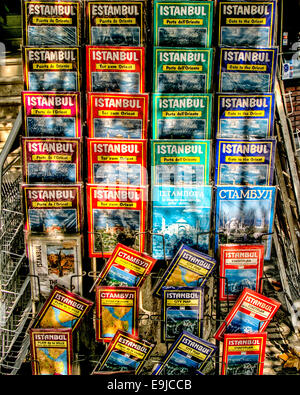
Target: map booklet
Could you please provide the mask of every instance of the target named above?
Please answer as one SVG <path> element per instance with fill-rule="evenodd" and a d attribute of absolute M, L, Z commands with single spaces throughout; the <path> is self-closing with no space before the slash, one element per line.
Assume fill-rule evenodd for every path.
<path fill-rule="evenodd" d="M 217 347 L 213 344 L 198 337 L 186 331 L 182 331 L 170 348 L 160 365 L 154 370 L 153 375 L 193 375 L 197 374 L 197 371 L 202 369 L 205 365 L 212 357 L 216 351 Z"/>
<path fill-rule="evenodd" d="M 28 92 L 22 91 L 23 127 L 25 137 L 51 137 L 72 138 L 81 137 L 82 135 L 81 124 L 81 101 L 79 92 L 67 92 L 63 93 L 59 92 Z"/>
<path fill-rule="evenodd" d="M 23 44 L 30 46 L 79 46 L 81 43 L 81 31 L 82 9 L 80 1 L 40 1 L 31 1 L 23 1 Z"/>
<path fill-rule="evenodd" d="M 230 333 L 234 334 L 239 333 L 245 333 L 264 332 L 266 328 L 279 308 L 281 304 L 277 301 L 247 288 L 244 288 L 234 305 L 226 317 L 217 330 L 214 336 L 217 340 L 222 341 L 225 333 Z"/>
<path fill-rule="evenodd" d="M 63 185 L 49 184 L 32 185 L 24 184 L 22 186 L 24 196 L 23 200 L 25 216 L 25 231 L 29 232 L 53 234 L 60 233 L 80 233 L 83 226 L 82 186 L 82 184 Z"/>
<path fill-rule="evenodd" d="M 131 335 L 138 336 L 138 330 L 139 298 L 139 287 L 127 287 L 119 286 L 115 287 L 103 286 L 96 286 L 96 313 L 95 322 L 96 342 L 110 342 L 118 330 L 125 332 Z"/>
<path fill-rule="evenodd" d="M 216 216 L 215 225 L 216 229 L 215 244 L 215 252 L 221 244 L 264 244 L 264 260 L 269 260 L 271 256 L 272 233 L 274 217 L 274 211 L 276 195 L 277 190 L 275 186 L 217 186 L 216 191 Z"/>
<path fill-rule="evenodd" d="M 56 285 L 39 312 L 33 324 L 33 328 L 71 328 L 73 332 L 77 329 L 85 315 L 87 315 L 94 303 L 83 297 Z"/>
<path fill-rule="evenodd" d="M 133 46 L 137 47 L 145 45 L 146 37 L 146 6 L 145 1 L 132 1 L 86 1 L 86 11 L 87 39 L 87 43 L 91 45 L 122 46 Z"/>
<path fill-rule="evenodd" d="M 276 2 L 272 1 L 250 1 L 246 2 L 240 1 L 225 1 L 221 0 L 218 4 L 219 21 L 218 38 L 218 45 L 232 47 L 236 46 L 247 47 L 272 47 L 274 44 L 274 34 L 276 7 Z"/>
<path fill-rule="evenodd" d="M 275 161 L 276 141 L 275 137 L 266 139 L 232 139 L 216 138 L 216 152 L 215 183 L 218 185 L 256 185 L 258 186 L 273 185 L 273 180 Z"/>
<path fill-rule="evenodd" d="M 152 185 L 177 186 L 194 185 L 192 186 L 207 185 L 210 183 L 211 142 L 212 140 L 151 140 L 151 147 Z"/>
<path fill-rule="evenodd" d="M 275 76 L 277 64 L 277 47 L 267 48 L 242 48 L 234 47 L 230 48 L 220 47 L 216 57 L 216 61 L 218 68 L 218 76 L 217 91 L 222 92 L 263 93 L 272 93 L 274 89 Z"/>
<path fill-rule="evenodd" d="M 222 138 L 235 138 L 239 139 L 256 138 L 267 138 L 274 135 L 274 120 L 275 98 L 273 93 L 255 94 L 243 94 L 243 95 L 227 93 L 223 94 L 220 93 L 216 95 L 216 136 Z"/>
<path fill-rule="evenodd" d="M 210 92 L 211 86 L 212 72 L 213 48 L 192 48 L 158 47 L 154 47 L 153 52 L 153 93 L 206 93 Z"/>
<path fill-rule="evenodd" d="M 89 248 L 89 256 L 92 257 L 106 258 L 110 257 L 118 243 L 125 244 L 141 252 L 144 252 L 145 242 L 146 217 L 148 191 L 148 187 L 122 186 L 106 186 L 87 184 L 87 205 Z"/>
<path fill-rule="evenodd" d="M 97 374 L 101 373 L 104 374 L 108 372 L 113 373 L 127 373 L 138 375 L 147 359 L 148 359 L 156 344 L 153 344 L 136 336 L 127 333 L 123 331 L 118 330 L 106 349 L 106 350 L 98 363 L 94 369 L 92 374 Z"/>
<path fill-rule="evenodd" d="M 80 47 L 43 47 L 38 46 L 34 47 L 23 47 L 23 59 L 24 91 L 53 91 L 76 92 L 81 90 L 81 74 L 80 51 Z"/>
<path fill-rule="evenodd" d="M 168 93 L 162 94 L 154 93 L 152 96 L 152 139 L 211 139 L 212 94 L 196 94 L 180 93 L 174 94 Z"/>
<path fill-rule="evenodd" d="M 133 249 L 118 242 L 112 254 L 106 263 L 96 282 L 96 285 L 115 286 L 141 287 L 145 280 L 152 270 L 157 260 L 144 253 Z"/>
<path fill-rule="evenodd" d="M 99 46 L 87 46 L 86 48 L 86 90 L 89 92 L 109 92 L 132 93 L 145 93 L 145 47 Z"/>
<path fill-rule="evenodd" d="M 153 9 L 154 17 L 154 45 L 162 47 L 168 46 L 171 47 L 193 47 L 210 48 L 212 45 L 212 26 L 214 10 L 214 1 L 194 1 L 192 2 L 180 0 L 165 1 L 161 0 L 155 0 Z"/>
<path fill-rule="evenodd" d="M 155 295 L 160 297 L 162 294 L 162 287 L 199 287 L 203 288 L 208 278 L 212 273 L 216 266 L 216 260 L 210 256 L 192 248 L 186 245 L 182 244 L 166 270 L 164 274 L 155 287 Z"/>
<path fill-rule="evenodd" d="M 264 245 L 252 244 L 250 245 L 226 244 L 219 247 L 219 258 L 220 266 L 219 273 L 220 277 L 219 282 L 219 301 L 228 301 L 236 300 L 240 293 L 246 287 L 260 293 L 262 290 L 262 282 L 264 258 Z"/>
<path fill-rule="evenodd" d="M 149 94 L 145 93 L 144 94 L 106 93 L 101 93 L 91 92 L 87 94 L 87 120 L 88 136 L 92 138 L 137 139 L 146 139 L 148 126 L 148 102 Z"/>
<path fill-rule="evenodd" d="M 162 287 L 162 318 L 163 322 L 162 329 L 162 342 L 174 342 L 183 330 L 202 338 L 203 321 L 204 288 L 182 287 Z"/>
<path fill-rule="evenodd" d="M 72 375 L 73 349 L 72 330 L 67 328 L 55 329 L 50 329 L 32 328 L 29 330 L 32 373 L 34 375 Z"/>
<path fill-rule="evenodd" d="M 153 224 L 152 253 L 153 258 L 158 259 L 172 259 L 182 244 L 184 244 L 208 254 L 209 246 L 209 236 L 211 220 L 212 200 L 212 186 L 152 186 L 152 220 Z"/>
<path fill-rule="evenodd" d="M 82 141 L 78 138 L 45 138 L 47 137 L 40 138 L 22 137 L 23 179 L 25 183 L 32 184 L 49 183 L 68 184 L 74 184 L 82 181 L 81 162 L 81 149 Z"/>
<path fill-rule="evenodd" d="M 26 239 L 27 253 L 30 268 L 32 291 L 32 296 L 34 300 L 39 300 L 40 293 L 44 297 L 48 297 L 55 285 L 61 286 L 77 294 L 82 295 L 82 236 L 78 235 L 56 235 L 55 237 L 44 235 L 29 234 Z"/>
<path fill-rule="evenodd" d="M 266 331 L 262 333 L 245 333 L 225 334 L 224 337 L 222 360 L 222 366 L 221 375 L 263 375 L 267 335 Z"/>
<path fill-rule="evenodd" d="M 147 185 L 147 140 L 132 140 L 87 138 L 88 182 L 92 184 L 113 185 L 125 185 L 138 186 Z"/>

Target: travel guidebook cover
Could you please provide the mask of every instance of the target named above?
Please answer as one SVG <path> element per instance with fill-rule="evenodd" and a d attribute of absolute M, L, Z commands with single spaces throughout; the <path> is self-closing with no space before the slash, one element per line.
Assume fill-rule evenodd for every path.
<path fill-rule="evenodd" d="M 266 332 L 262 333 L 256 333 L 250 334 L 246 333 L 226 334 L 224 336 L 221 375 L 263 375 L 264 362 L 265 358 L 265 352 L 267 336 Z"/>
<path fill-rule="evenodd" d="M 127 185 L 138 186 L 147 185 L 147 140 L 124 140 L 91 138 L 87 138 L 88 174 L 88 183 L 92 184 L 113 185 Z"/>
<path fill-rule="evenodd" d="M 220 47 L 216 59 L 219 67 L 218 76 L 218 83 L 217 88 L 218 92 L 225 92 L 266 93 L 270 93 L 274 91 L 275 76 L 277 64 L 277 55 L 278 51 L 277 47 L 269 48 L 230 48 Z"/>
<path fill-rule="evenodd" d="M 23 127 L 25 137 L 49 137 L 74 138 L 82 136 L 81 123 L 81 101 L 79 92 L 62 93 L 58 92 L 28 92 L 22 91 Z"/>
<path fill-rule="evenodd" d="M 72 330 L 64 328 L 58 329 L 46 329 L 36 328 L 29 330 L 30 340 L 30 347 L 32 370 L 32 375 L 72 375 L 73 349 Z"/>
<path fill-rule="evenodd" d="M 236 46 L 247 47 L 272 47 L 274 44 L 274 32 L 276 12 L 276 2 L 272 1 L 250 1 L 243 4 L 239 1 L 225 1 L 221 0 L 218 5 L 219 20 L 218 43 L 219 46 L 227 46 L 232 47 Z"/>
<path fill-rule="evenodd" d="M 149 97 L 148 93 L 140 94 L 110 93 L 101 93 L 91 92 L 87 94 L 87 118 L 88 136 L 92 138 L 137 139 L 146 139 L 148 126 L 148 101 Z"/>
<path fill-rule="evenodd" d="M 235 138 L 239 139 L 256 138 L 267 138 L 274 135 L 274 120 L 275 98 L 273 93 L 267 94 L 268 93 L 255 95 L 251 94 L 243 94 L 243 95 L 227 93 L 223 94 L 220 93 L 216 95 L 216 137 L 225 138 Z"/>
<path fill-rule="evenodd" d="M 219 273 L 220 277 L 219 282 L 219 300 L 223 301 L 230 300 L 228 301 L 236 300 L 242 290 L 246 287 L 257 292 L 261 292 L 263 283 L 262 282 L 264 258 L 264 246 L 255 244 L 251 245 L 231 245 L 226 244 L 219 247 L 219 256 L 220 268 Z"/>
<path fill-rule="evenodd" d="M 187 47 L 193 47 L 210 48 L 212 43 L 212 28 L 214 5 L 214 1 L 195 1 L 191 2 L 178 0 L 174 0 L 170 2 L 159 0 L 155 0 L 154 3 L 154 46 Z"/>
<path fill-rule="evenodd" d="M 139 295 L 139 287 L 126 287 L 120 286 L 116 287 L 104 286 L 97 286 L 95 299 L 96 301 L 96 315 L 95 322 L 96 342 L 110 342 L 118 330 L 122 331 L 135 336 L 139 335 L 138 334 Z"/>
<path fill-rule="evenodd" d="M 80 91 L 81 87 L 81 74 L 80 51 L 80 47 L 23 47 L 23 58 L 24 90 L 29 91 L 62 91 L 73 92 Z"/>
<path fill-rule="evenodd" d="M 141 252 L 144 252 L 145 241 L 146 217 L 148 187 L 120 186 L 106 186 L 87 184 L 87 208 L 89 241 L 89 257 L 110 257 L 118 243 L 123 243 Z"/>
<path fill-rule="evenodd" d="M 209 249 L 209 236 L 211 220 L 212 198 L 212 186 L 153 186 L 152 191 L 152 219 L 153 225 L 152 248 L 152 256 L 156 259 L 172 259 L 182 244 L 185 244 L 202 252 L 207 253 Z"/>
<path fill-rule="evenodd" d="M 144 46 L 146 39 L 146 26 L 145 24 L 146 6 L 144 1 L 128 1 L 116 2 L 116 4 L 110 1 L 89 1 L 86 5 L 86 17 L 88 44 L 93 45 L 122 46 Z"/>
<path fill-rule="evenodd" d="M 265 253 L 264 259 L 269 260 L 271 256 L 272 233 L 274 217 L 274 211 L 277 188 L 273 186 L 217 186 L 216 193 L 216 219 L 215 224 L 216 228 L 215 245 L 215 252 L 221 244 L 259 243 L 264 245 Z"/>
<path fill-rule="evenodd" d="M 222 341 L 225 333 L 248 333 L 246 334 L 257 332 L 261 333 L 265 330 L 281 305 L 279 302 L 271 298 L 267 297 L 248 288 L 244 288 L 234 305 L 226 317 L 217 330 L 214 336 L 217 340 Z"/>
<path fill-rule="evenodd" d="M 206 93 L 210 92 L 211 86 L 212 72 L 213 48 L 187 48 L 165 47 L 154 47 L 153 58 L 153 93 Z"/>
<path fill-rule="evenodd" d="M 23 1 L 23 41 L 24 45 L 33 46 L 56 46 L 77 46 L 81 44 L 81 29 L 82 7 L 80 1 L 68 1 L 63 2 L 59 1 Z"/>
<path fill-rule="evenodd" d="M 133 93 L 145 93 L 145 47 L 128 47 L 90 46 L 86 46 L 86 77 L 87 91 L 92 92 L 110 92 Z"/>
<path fill-rule="evenodd" d="M 192 185 L 196 186 L 203 185 L 208 185 L 210 181 L 211 144 L 211 140 L 151 140 L 151 147 L 152 185 L 170 185 L 179 186 Z"/>
<path fill-rule="evenodd" d="M 243 140 L 216 138 L 216 152 L 215 183 L 218 185 L 255 185 L 260 186 L 273 185 L 274 168 L 275 164 L 276 138 L 263 139 L 257 140 L 252 139 Z"/>
<path fill-rule="evenodd" d="M 32 185 L 24 184 L 22 186 L 24 196 L 23 200 L 25 216 L 25 231 L 30 232 L 51 234 L 52 233 L 80 233 L 83 226 L 82 186 L 82 184 L 63 185 L 55 184 Z"/>
<path fill-rule="evenodd" d="M 153 93 L 152 96 L 152 139 L 211 139 L 212 94 L 192 94 L 184 93 L 170 94 L 172 93 L 158 94 Z"/>
<path fill-rule="evenodd" d="M 163 322 L 162 329 L 162 342 L 174 342 L 183 330 L 202 338 L 203 321 L 204 288 L 182 287 L 162 287 L 162 318 Z"/>
<path fill-rule="evenodd" d="M 114 373 L 125 373 L 138 375 L 155 347 L 155 344 L 149 342 L 141 338 L 127 333 L 123 331 L 118 330 L 108 346 L 106 350 L 94 369 L 92 373 L 93 375 L 97 374 Z"/>

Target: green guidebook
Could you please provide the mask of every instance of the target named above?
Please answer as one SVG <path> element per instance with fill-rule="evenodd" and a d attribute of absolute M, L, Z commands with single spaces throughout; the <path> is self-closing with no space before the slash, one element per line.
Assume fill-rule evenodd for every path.
<path fill-rule="evenodd" d="M 170 1 L 158 0 L 154 0 L 154 45 L 158 46 L 187 47 L 196 47 L 207 48 L 211 47 L 212 35 L 213 7 L 214 1 L 186 1 L 176 0 Z"/>
<path fill-rule="evenodd" d="M 211 139 L 211 125 L 212 103 L 212 94 L 199 94 L 177 93 L 178 94 L 167 93 L 161 94 L 156 92 L 152 97 L 152 139 Z"/>
<path fill-rule="evenodd" d="M 210 92 L 211 86 L 212 72 L 213 48 L 195 48 L 163 47 L 154 47 L 153 66 L 153 93 L 206 93 Z"/>

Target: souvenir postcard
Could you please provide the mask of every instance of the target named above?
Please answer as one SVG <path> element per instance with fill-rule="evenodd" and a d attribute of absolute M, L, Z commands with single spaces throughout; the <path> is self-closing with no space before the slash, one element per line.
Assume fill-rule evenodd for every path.
<path fill-rule="evenodd" d="M 195 248 L 202 252 L 207 253 L 209 249 L 209 236 L 211 220 L 212 200 L 212 186 L 153 186 L 152 191 L 152 219 L 153 225 L 152 248 L 152 256 L 156 259 L 172 259 L 182 244 Z"/>
<path fill-rule="evenodd" d="M 192 248 L 186 245 L 182 244 L 175 255 L 161 279 L 158 282 L 155 288 L 155 296 L 161 296 L 163 287 L 199 287 L 203 288 L 208 278 L 212 273 L 216 266 L 216 260 L 210 256 Z"/>
<path fill-rule="evenodd" d="M 139 139 L 147 139 L 148 117 L 148 94 L 101 93 L 92 93 L 88 93 L 87 98 L 88 103 L 87 108 L 87 118 L 88 136 L 92 138 Z"/>
<path fill-rule="evenodd" d="M 211 140 L 151 140 L 151 147 L 152 185 L 193 186 L 208 185 L 210 181 L 211 142 Z"/>
<path fill-rule="evenodd" d="M 266 332 L 262 333 L 254 333 L 250 334 L 246 333 L 225 334 L 224 337 L 222 360 L 222 366 L 221 375 L 263 375 L 267 334 Z"/>
<path fill-rule="evenodd" d="M 81 184 L 66 185 L 50 184 L 33 185 L 26 184 L 22 185 L 24 197 L 25 227 L 25 231 L 37 233 L 80 233 L 83 225 L 82 186 Z"/>
<path fill-rule="evenodd" d="M 87 35 L 88 44 L 93 45 L 120 46 L 128 46 L 137 47 L 145 45 L 146 23 L 145 17 L 146 13 L 146 6 L 145 1 L 92 1 L 86 1 Z"/>
<path fill-rule="evenodd" d="M 214 10 L 214 1 L 193 1 L 175 0 L 169 1 L 155 0 L 153 9 L 154 17 L 154 46 L 167 47 L 193 47 L 210 48 L 212 45 L 212 26 Z"/>
<path fill-rule="evenodd" d="M 152 139 L 210 139 L 211 137 L 212 98 L 212 94 L 186 94 L 182 93 L 172 94 L 164 93 L 166 94 L 152 94 Z"/>
<path fill-rule="evenodd" d="M 113 185 L 125 185 L 138 186 L 147 185 L 147 140 L 123 140 L 109 139 L 87 138 L 88 172 L 88 183 L 92 184 Z"/>
<path fill-rule="evenodd" d="M 215 252 L 221 244 L 264 244 L 264 260 L 270 260 L 271 254 L 272 231 L 273 227 L 275 201 L 276 197 L 276 186 L 262 186 L 258 187 L 252 186 L 217 186 L 216 193 L 216 219 L 215 224 L 216 228 L 215 245 Z"/>
<path fill-rule="evenodd" d="M 153 93 L 206 93 L 210 92 L 211 86 L 212 72 L 213 48 L 182 48 L 176 47 L 154 47 L 153 60 Z"/>
<path fill-rule="evenodd" d="M 276 2 L 272 1 L 250 1 L 246 2 L 240 1 L 225 1 L 221 0 L 218 4 L 219 20 L 218 45 L 232 47 L 238 46 L 245 47 L 272 47 L 274 44 L 274 32 L 276 8 Z"/>
<path fill-rule="evenodd" d="M 92 374 L 96 374 L 100 372 L 104 374 L 108 372 L 114 373 L 119 372 L 123 373 L 130 372 L 134 372 L 135 375 L 139 374 L 144 364 L 154 349 L 155 345 L 136 336 L 127 333 L 123 331 L 118 330 L 98 363 L 94 369 Z"/>
<path fill-rule="evenodd" d="M 57 92 L 24 92 L 22 94 L 23 122 L 23 129 L 26 137 L 61 137 L 72 138 L 81 137 L 82 133 L 81 128 L 81 106 L 80 93 L 78 92 L 63 93 Z"/>
<path fill-rule="evenodd" d="M 64 328 L 58 329 L 50 329 L 32 328 L 29 330 L 30 336 L 30 344 L 32 371 L 32 375 L 72 375 L 73 350 L 72 337 L 72 330 Z"/>
<path fill-rule="evenodd" d="M 219 300 L 223 301 L 230 300 L 228 301 L 236 300 L 240 293 L 246 287 L 260 293 L 262 290 L 262 282 L 264 258 L 264 245 L 253 244 L 251 245 L 226 244 L 219 247 L 219 258 L 220 266 L 219 273 L 220 277 L 219 282 Z"/>
<path fill-rule="evenodd" d="M 44 183 L 73 184 L 82 181 L 81 164 L 81 139 L 77 138 L 36 138 L 22 137 L 22 144 L 23 172 L 23 179 L 25 183 L 31 184 Z"/>
<path fill-rule="evenodd" d="M 181 287 L 162 287 L 162 318 L 163 322 L 162 329 L 162 342 L 174 342 L 181 333 L 184 330 L 199 337 L 202 337 L 204 292 L 203 288 Z"/>
<path fill-rule="evenodd" d="M 84 298 L 61 287 L 55 286 L 54 288 L 42 307 L 35 320 L 33 326 L 35 328 L 71 328 L 74 332 L 81 323 L 84 316 L 86 316 L 93 305 L 93 302 Z"/>
<path fill-rule="evenodd" d="M 274 120 L 275 98 L 273 93 L 267 94 L 259 94 L 255 95 L 251 94 L 245 94 L 241 95 L 227 93 L 229 94 L 217 94 L 216 105 L 216 136 L 223 138 L 235 138 L 239 139 L 246 138 L 267 138 L 274 135 Z"/>
<path fill-rule="evenodd" d="M 139 302 L 139 287 L 127 287 L 119 286 L 115 287 L 105 286 L 96 286 L 96 322 L 95 329 L 97 342 L 110 342 L 118 330 L 125 332 L 131 335 L 138 336 L 138 324 Z"/>
<path fill-rule="evenodd" d="M 213 344 L 202 339 L 186 331 L 182 331 L 170 348 L 163 360 L 163 361 L 153 373 L 153 375 L 193 375 L 197 374 L 197 371 L 202 369 L 206 363 L 210 360 L 216 351 L 217 347 Z"/>
<path fill-rule="evenodd" d="M 23 41 L 24 45 L 33 46 L 79 46 L 81 43 L 81 1 L 31 1 L 23 1 Z"/>
<path fill-rule="evenodd" d="M 120 186 L 106 186 L 87 184 L 87 209 L 88 221 L 89 243 L 89 256 L 92 257 L 106 258 L 110 257 L 119 242 L 133 248 L 140 252 L 144 252 L 145 240 L 146 218 L 148 187 Z"/>
<path fill-rule="evenodd" d="M 216 154 L 215 183 L 218 185 L 256 185 L 258 186 L 273 185 L 273 180 L 275 160 L 276 142 L 275 138 L 251 140 L 247 139 L 240 140 L 236 139 L 230 139 L 216 138 Z"/>
<path fill-rule="evenodd" d="M 145 93 L 145 47 L 124 47 L 94 46 L 86 46 L 86 80 L 88 92 L 109 92 L 132 93 Z"/>
<path fill-rule="evenodd" d="M 38 300 L 41 293 L 42 297 L 48 297 L 55 285 L 61 286 L 77 294 L 82 294 L 82 236 L 78 235 L 57 235 L 53 237 L 45 235 L 28 234 L 26 241 L 28 259 L 30 268 L 32 289 L 32 296 L 34 300 Z"/>
<path fill-rule="evenodd" d="M 233 307 L 217 330 L 214 336 L 217 340 L 222 341 L 225 333 L 245 333 L 264 332 L 281 304 L 277 301 L 247 288 L 244 288 Z"/>
<path fill-rule="evenodd" d="M 277 47 L 269 48 L 223 48 L 225 47 L 219 49 L 218 55 L 219 63 L 219 67 L 218 84 L 217 88 L 218 92 L 223 92 L 268 93 L 272 93 L 274 89 L 275 76 L 277 63 Z"/>
<path fill-rule="evenodd" d="M 118 286 L 141 287 L 147 277 L 150 273 L 157 260 L 146 254 L 133 249 L 118 242 L 109 260 L 106 263 L 96 282 L 96 284 L 108 286 Z"/>
<path fill-rule="evenodd" d="M 64 47 L 23 47 L 24 86 L 24 90 L 29 91 L 58 91 L 73 92 L 80 91 L 81 87 L 80 56 L 80 47 L 75 47 L 70 48 Z"/>

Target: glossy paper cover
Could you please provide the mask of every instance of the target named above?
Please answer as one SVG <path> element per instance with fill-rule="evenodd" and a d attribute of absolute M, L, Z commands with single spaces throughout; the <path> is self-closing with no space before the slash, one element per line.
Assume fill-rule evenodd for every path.
<path fill-rule="evenodd" d="M 92 138 L 137 139 L 146 139 L 148 126 L 148 94 L 101 93 L 92 92 L 87 94 L 87 118 L 88 136 Z"/>
<path fill-rule="evenodd" d="M 120 185 L 143 186 L 147 185 L 147 140 L 125 140 L 109 139 L 87 138 L 88 172 L 88 183 L 106 185 Z"/>
<path fill-rule="evenodd" d="M 118 46 L 114 47 L 104 46 L 86 46 L 86 80 L 87 92 L 109 92 L 132 93 L 145 93 L 145 47 L 122 47 Z"/>
<path fill-rule="evenodd" d="M 145 240 L 146 219 L 147 211 L 147 187 L 119 186 L 106 186 L 87 184 L 87 207 L 88 221 L 89 243 L 89 257 L 110 257 L 119 241 L 141 252 L 144 252 Z"/>
<path fill-rule="evenodd" d="M 162 47 L 166 46 L 173 47 L 193 47 L 210 48 L 212 45 L 212 26 L 214 11 L 214 1 L 193 1 L 193 2 L 178 0 L 167 1 L 159 0 L 155 0 L 153 9 L 154 17 L 154 24 L 153 28 L 154 34 L 154 45 Z"/>
<path fill-rule="evenodd" d="M 228 93 L 229 94 L 223 94 L 219 93 L 216 98 L 216 137 L 225 138 L 267 138 L 274 135 L 274 118 L 275 98 L 273 93 L 267 94 L 259 94 L 255 95 L 251 94 L 245 94 L 241 95 Z"/>
<path fill-rule="evenodd" d="M 107 343 L 110 342 L 118 330 L 129 333 L 129 335 L 138 336 L 139 295 L 139 287 L 126 287 L 120 286 L 116 287 L 104 286 L 96 286 L 96 323 L 95 327 L 96 339 L 97 342 L 103 342 Z"/>

